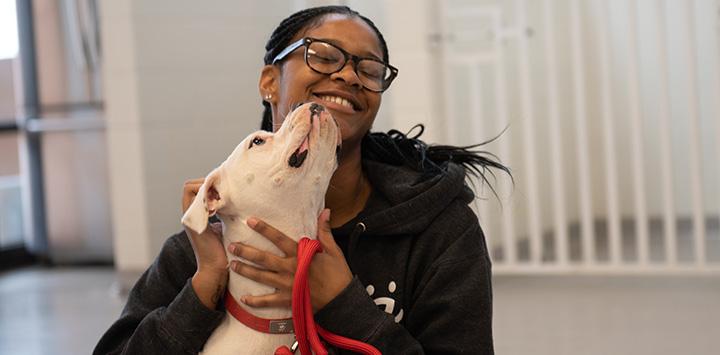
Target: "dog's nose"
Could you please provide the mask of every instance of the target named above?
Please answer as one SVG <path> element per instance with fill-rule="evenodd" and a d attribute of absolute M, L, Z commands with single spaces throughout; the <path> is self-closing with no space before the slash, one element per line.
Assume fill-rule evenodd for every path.
<path fill-rule="evenodd" d="M 324 106 L 317 103 L 312 103 L 310 107 L 310 110 L 313 115 L 318 114 L 324 111 L 325 110 Z"/>

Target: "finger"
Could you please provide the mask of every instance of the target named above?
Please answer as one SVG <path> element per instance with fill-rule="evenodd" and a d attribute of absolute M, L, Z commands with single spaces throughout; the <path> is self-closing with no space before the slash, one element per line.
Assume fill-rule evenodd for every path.
<path fill-rule="evenodd" d="M 324 209 L 318 218 L 318 233 L 317 238 L 320 243 L 323 250 L 329 254 L 335 256 L 342 255 L 342 251 L 336 243 L 332 234 L 330 224 L 330 209 Z"/>
<path fill-rule="evenodd" d="M 209 229 L 215 234 L 219 236 L 222 236 L 222 222 L 215 222 L 209 224 Z"/>
<path fill-rule="evenodd" d="M 206 245 L 208 241 L 207 237 L 217 239 L 222 243 L 222 226 L 220 222 L 209 224 L 205 231 L 199 234 L 187 227 L 184 227 L 185 233 L 190 237 L 190 241 L 193 247 L 197 246 L 198 244 L 202 245 Z"/>
<path fill-rule="evenodd" d="M 184 182 L 183 186 L 184 192 L 191 195 L 195 195 L 204 181 L 204 178 L 197 178 L 195 179 L 191 179 Z"/>
<path fill-rule="evenodd" d="M 241 302 L 249 306 L 254 307 L 291 307 L 291 294 L 284 292 L 279 292 L 272 294 L 259 296 L 255 296 L 247 295 L 241 297 Z"/>
<path fill-rule="evenodd" d="M 250 217 L 246 222 L 249 227 L 262 235 L 269 240 L 282 251 L 286 256 L 295 256 L 297 253 L 297 243 L 283 233 L 263 221 L 253 217 Z"/>
<path fill-rule="evenodd" d="M 292 289 L 293 281 L 293 277 L 291 274 L 283 273 L 278 273 L 258 268 L 239 261 L 232 261 L 230 265 L 232 270 L 237 273 L 252 280 L 275 288 L 288 290 Z"/>
<path fill-rule="evenodd" d="M 194 199 L 198 192 L 200 187 L 204 181 L 204 178 L 194 179 L 188 180 L 184 183 L 183 188 L 182 204 L 182 208 L 183 214 L 190 205 Z"/>
<path fill-rule="evenodd" d="M 228 249 L 233 255 L 237 256 L 259 265 L 264 268 L 274 271 L 282 271 L 293 274 L 295 273 L 296 263 L 297 263 L 295 258 L 282 258 L 268 252 L 260 250 L 245 244 L 239 243 L 231 243 Z"/>

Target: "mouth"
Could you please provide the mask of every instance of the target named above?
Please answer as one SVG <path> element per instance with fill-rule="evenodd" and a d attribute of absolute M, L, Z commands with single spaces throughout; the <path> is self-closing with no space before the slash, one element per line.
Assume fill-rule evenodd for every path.
<path fill-rule="evenodd" d="M 334 93 L 314 93 L 313 96 L 318 99 L 324 104 L 332 107 L 341 109 L 344 111 L 354 112 L 358 112 L 362 110 L 361 105 L 353 98 L 345 95 L 341 95 Z"/>
<path fill-rule="evenodd" d="M 310 114 L 311 128 L 306 135 L 300 145 L 290 156 L 288 160 L 288 166 L 295 168 L 300 168 L 303 164 L 307 157 L 309 152 L 309 138 L 312 131 L 312 127 L 319 124 L 317 116 L 324 110 L 324 107 L 316 103 L 312 103 L 309 109 L 311 113 Z"/>

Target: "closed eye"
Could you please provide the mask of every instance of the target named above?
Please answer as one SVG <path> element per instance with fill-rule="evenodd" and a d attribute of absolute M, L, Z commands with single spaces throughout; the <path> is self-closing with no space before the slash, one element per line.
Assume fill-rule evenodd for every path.
<path fill-rule="evenodd" d="M 252 148 L 255 145 L 263 145 L 265 142 L 265 140 L 259 137 L 254 137 L 251 141 L 249 146 L 248 149 Z"/>

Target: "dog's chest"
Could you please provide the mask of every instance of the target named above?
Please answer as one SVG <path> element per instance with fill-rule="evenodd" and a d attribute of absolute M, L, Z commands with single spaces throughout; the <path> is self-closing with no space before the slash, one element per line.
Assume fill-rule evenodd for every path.
<path fill-rule="evenodd" d="M 222 322 L 211 335 L 200 354 L 207 355 L 228 355 L 251 354 L 272 354 L 279 347 L 284 345 L 290 346 L 294 340 L 294 334 L 267 334 L 255 331 L 245 326 L 233 318 L 230 314 L 226 314 Z"/>

